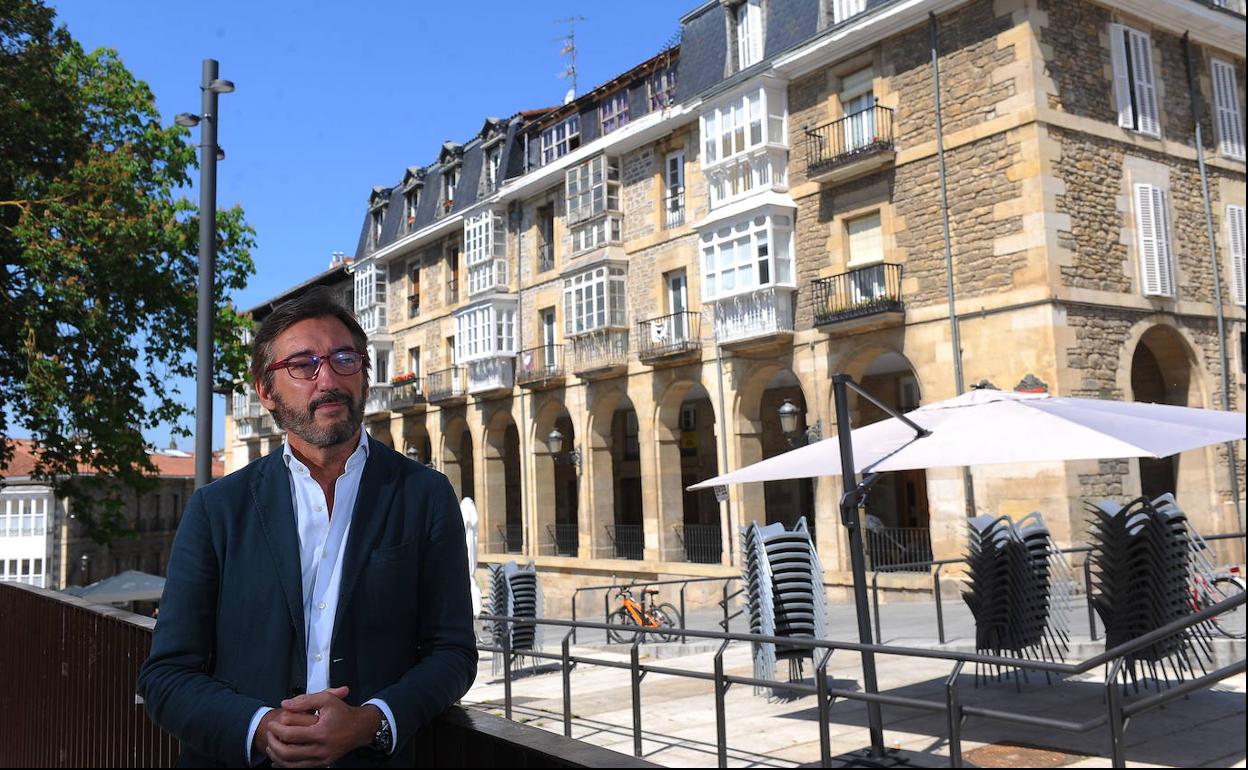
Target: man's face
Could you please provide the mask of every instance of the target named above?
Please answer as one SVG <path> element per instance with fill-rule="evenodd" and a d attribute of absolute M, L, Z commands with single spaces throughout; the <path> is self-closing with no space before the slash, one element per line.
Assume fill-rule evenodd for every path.
<path fill-rule="evenodd" d="M 323 361 L 314 379 L 295 379 L 287 370 L 271 371 L 271 387 L 259 381 L 256 388 L 262 404 L 273 413 L 281 427 L 308 444 L 322 448 L 339 445 L 355 438 L 362 423 L 367 389 L 363 370 L 351 375 L 339 375 L 327 361 Z M 356 350 L 348 328 L 334 316 L 301 320 L 283 332 L 273 341 L 273 363 L 284 361 L 293 356 L 310 354 L 321 356 L 344 350 Z"/>

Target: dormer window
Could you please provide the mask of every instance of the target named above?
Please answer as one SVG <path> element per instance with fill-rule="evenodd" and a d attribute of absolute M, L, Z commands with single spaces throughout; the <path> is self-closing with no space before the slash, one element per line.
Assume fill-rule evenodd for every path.
<path fill-rule="evenodd" d="M 501 143 L 485 149 L 485 179 L 487 192 L 492 192 L 498 189 L 501 181 L 501 165 L 502 153 Z"/>
<path fill-rule="evenodd" d="M 405 192 L 404 197 L 405 225 L 409 230 L 414 228 L 416 221 L 417 212 L 419 205 L 421 188 L 417 186 L 409 189 Z"/>
<path fill-rule="evenodd" d="M 648 79 L 649 102 L 651 111 L 663 109 L 672 105 L 675 101 L 676 71 L 674 64 L 658 68 Z"/>
<path fill-rule="evenodd" d="M 620 89 L 603 100 L 600 107 L 601 117 L 602 134 L 605 135 L 621 127 L 629 122 L 629 105 L 628 90 Z"/>
<path fill-rule="evenodd" d="M 453 166 L 443 170 L 442 179 L 442 204 L 444 212 L 448 212 L 453 208 L 454 202 L 455 189 L 458 185 L 460 168 L 457 166 Z"/>
<path fill-rule="evenodd" d="M 764 48 L 762 14 L 762 0 L 744 0 L 735 10 L 738 70 L 743 70 L 762 60 Z"/>
<path fill-rule="evenodd" d="M 547 164 L 578 148 L 580 144 L 579 115 L 573 114 L 564 120 L 542 131 L 541 136 L 541 160 L 543 165 Z"/>
<path fill-rule="evenodd" d="M 375 249 L 380 246 L 382 234 L 382 229 L 384 221 L 384 209 L 380 207 L 373 209 L 370 213 L 370 235 L 369 237 L 371 249 Z"/>

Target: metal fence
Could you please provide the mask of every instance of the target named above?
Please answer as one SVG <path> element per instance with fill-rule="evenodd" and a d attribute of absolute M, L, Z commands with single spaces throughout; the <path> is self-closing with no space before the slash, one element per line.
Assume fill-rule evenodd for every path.
<path fill-rule="evenodd" d="M 932 558 L 930 528 L 886 527 L 878 527 L 874 529 L 866 529 L 864 544 L 870 569 L 881 569 L 895 567 L 900 571 L 929 572 L 928 567 L 921 562 L 930 562 Z"/>
<path fill-rule="evenodd" d="M 536 384 L 565 377 L 564 354 L 564 345 L 545 345 L 539 347 L 522 350 L 517 356 L 517 364 L 516 379 L 519 385 Z"/>
<path fill-rule="evenodd" d="M 609 524 L 604 526 L 611 543 L 612 552 L 615 558 L 633 560 L 642 560 L 644 551 L 644 525 L 638 524 Z"/>
<path fill-rule="evenodd" d="M 431 402 L 436 402 L 466 395 L 466 390 L 464 374 L 464 368 L 457 366 L 452 367 L 429 374 L 426 383 L 426 397 Z"/>
<path fill-rule="evenodd" d="M 551 241 L 539 244 L 538 253 L 538 272 L 547 272 L 553 270 L 555 266 L 554 245 Z"/>
<path fill-rule="evenodd" d="M 905 310 L 901 295 L 902 266 L 897 264 L 881 263 L 859 268 L 830 277 L 818 279 L 812 282 L 815 323 L 821 325 L 888 312 L 900 312 Z"/>
<path fill-rule="evenodd" d="M 554 550 L 554 554 L 560 556 L 577 556 L 579 547 L 579 529 L 577 523 L 568 523 L 559 522 L 547 525 L 547 533 Z"/>
<path fill-rule="evenodd" d="M 836 121 L 805 131 L 805 139 L 808 174 L 815 174 L 841 166 L 868 155 L 884 151 L 890 151 L 894 148 L 892 110 L 877 105 L 846 116 Z"/>
<path fill-rule="evenodd" d="M 683 225 L 685 221 L 685 195 L 683 187 L 673 191 L 669 191 L 665 196 L 664 202 L 665 220 L 666 228 L 670 229 Z"/>
<path fill-rule="evenodd" d="M 719 525 L 707 525 L 679 524 L 674 526 L 676 535 L 684 550 L 686 561 L 693 563 L 712 564 L 719 564 L 722 560 L 722 531 Z"/>
<path fill-rule="evenodd" d="M 649 360 L 701 350 L 700 312 L 683 311 L 639 322 L 636 327 L 635 343 L 637 347 L 639 360 Z"/>
<path fill-rule="evenodd" d="M 496 525 L 497 527 L 503 548 L 506 553 L 522 553 L 524 544 L 523 527 L 521 524 Z"/>
<path fill-rule="evenodd" d="M 426 400 L 422 378 L 418 377 L 394 386 L 391 396 L 391 409 L 402 409 L 424 404 Z"/>

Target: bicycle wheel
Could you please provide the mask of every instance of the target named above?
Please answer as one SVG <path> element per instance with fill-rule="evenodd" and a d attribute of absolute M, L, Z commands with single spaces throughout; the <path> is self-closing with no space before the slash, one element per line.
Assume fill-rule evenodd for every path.
<path fill-rule="evenodd" d="M 1237 639 L 1245 638 L 1245 608 L 1241 605 L 1221 613 L 1211 618 L 1213 624 L 1218 631 L 1228 638 Z M 1217 578 L 1213 581 L 1211 591 L 1208 598 L 1210 604 L 1215 604 L 1243 592 L 1245 588 L 1243 582 L 1236 578 L 1223 576 Z"/>
<path fill-rule="evenodd" d="M 607 629 L 607 642 L 617 644 L 632 643 L 636 636 L 636 625 L 630 613 L 622 607 L 608 616 L 607 623 L 613 627 Z"/>
<path fill-rule="evenodd" d="M 656 636 L 663 642 L 679 641 L 682 637 L 680 634 L 665 632 L 664 629 L 679 629 L 681 625 L 681 617 L 679 611 L 669 603 L 662 603 L 653 608 L 651 612 L 651 618 L 658 624 L 658 629 L 652 632 Z"/>

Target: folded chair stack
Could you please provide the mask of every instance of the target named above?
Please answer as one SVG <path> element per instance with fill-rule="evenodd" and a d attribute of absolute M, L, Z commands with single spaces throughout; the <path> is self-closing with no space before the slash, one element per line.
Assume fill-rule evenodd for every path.
<path fill-rule="evenodd" d="M 531 561 L 522 568 L 512 561 L 504 565 L 491 565 L 491 592 L 489 606 L 493 614 L 521 618 L 538 618 L 542 609 L 542 596 L 535 565 Z M 493 630 L 493 641 L 495 646 L 501 648 L 506 637 L 514 654 L 522 654 L 540 647 L 538 627 L 532 624 L 516 623 L 495 623 Z M 502 653 L 496 652 L 494 656 L 495 674 L 503 668 Z"/>

